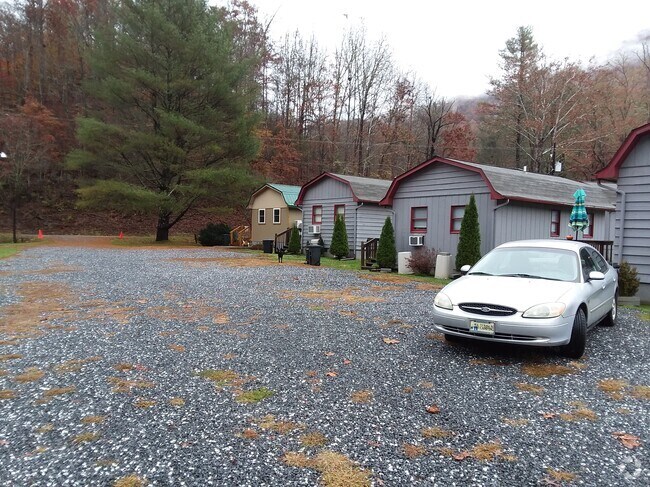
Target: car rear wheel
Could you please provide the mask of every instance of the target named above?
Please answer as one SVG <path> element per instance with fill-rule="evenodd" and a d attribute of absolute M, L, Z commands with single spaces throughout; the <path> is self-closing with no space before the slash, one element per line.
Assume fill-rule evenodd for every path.
<path fill-rule="evenodd" d="M 603 320 L 601 325 L 609 327 L 616 325 L 617 315 L 617 307 L 618 295 L 615 295 L 612 303 L 612 307 L 609 312 Z"/>
<path fill-rule="evenodd" d="M 581 357 L 584 353 L 586 342 L 587 322 L 585 314 L 583 309 L 579 309 L 575 316 L 571 336 L 570 342 L 562 347 L 562 352 L 566 357 L 577 359 Z"/>

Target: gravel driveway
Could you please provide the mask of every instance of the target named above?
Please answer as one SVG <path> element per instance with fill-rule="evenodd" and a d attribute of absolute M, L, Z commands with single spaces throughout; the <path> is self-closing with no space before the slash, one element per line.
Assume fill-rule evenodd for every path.
<path fill-rule="evenodd" d="M 0 485 L 152 485 L 366 485 L 579 485 L 650 485 L 650 345 L 650 324 L 622 308 L 617 328 L 598 328 L 590 334 L 585 358 L 571 362 L 548 350 L 447 343 L 431 329 L 432 286 L 409 280 L 377 281 L 371 275 L 267 261 L 246 254 L 208 249 L 116 249 L 39 247 L 0 262 Z"/>

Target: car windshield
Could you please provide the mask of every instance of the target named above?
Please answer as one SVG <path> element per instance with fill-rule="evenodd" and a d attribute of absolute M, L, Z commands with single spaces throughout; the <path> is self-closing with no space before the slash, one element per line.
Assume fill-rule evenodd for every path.
<path fill-rule="evenodd" d="M 545 279 L 572 282 L 578 282 L 580 277 L 577 254 L 569 250 L 549 248 L 506 247 L 493 250 L 485 256 L 469 271 L 468 275 L 487 275 Z"/>

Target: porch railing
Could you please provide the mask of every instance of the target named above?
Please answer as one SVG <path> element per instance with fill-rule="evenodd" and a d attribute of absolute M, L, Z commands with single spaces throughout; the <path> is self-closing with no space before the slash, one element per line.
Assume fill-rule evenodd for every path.
<path fill-rule="evenodd" d="M 613 241 L 598 240 L 594 240 L 586 239 L 581 241 L 590 245 L 596 249 L 610 264 L 613 264 L 612 258 L 613 256 Z"/>
<path fill-rule="evenodd" d="M 360 257 L 362 269 L 367 269 L 371 268 L 376 261 L 377 255 L 378 238 L 372 238 L 361 244 L 361 257 Z"/>
<path fill-rule="evenodd" d="M 243 246 L 247 245 L 250 241 L 250 227 L 246 225 L 240 225 L 230 230 L 230 246 Z"/>
<path fill-rule="evenodd" d="M 279 234 L 275 234 L 274 243 L 274 251 L 279 248 L 284 248 L 288 247 L 291 234 L 293 228 L 288 228 L 287 230 Z"/>

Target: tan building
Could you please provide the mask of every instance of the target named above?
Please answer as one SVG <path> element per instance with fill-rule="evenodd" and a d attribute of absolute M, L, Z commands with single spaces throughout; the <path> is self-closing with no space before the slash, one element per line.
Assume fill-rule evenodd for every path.
<path fill-rule="evenodd" d="M 251 245 L 261 244 L 263 240 L 274 240 L 275 236 L 291 228 L 296 221 L 300 221 L 302 217 L 302 212 L 295 204 L 301 186 L 267 183 L 252 194 L 247 209 L 251 210 Z"/>

